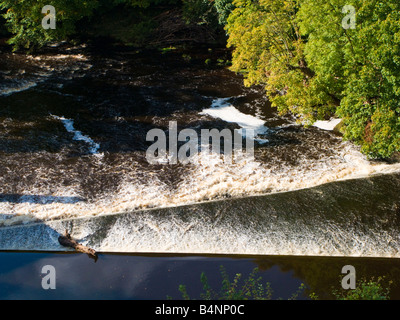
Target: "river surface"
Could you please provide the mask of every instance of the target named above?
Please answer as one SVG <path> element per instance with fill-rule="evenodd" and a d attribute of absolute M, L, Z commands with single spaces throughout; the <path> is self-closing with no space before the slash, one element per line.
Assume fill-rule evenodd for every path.
<path fill-rule="evenodd" d="M 165 299 L 167 295 L 180 300 L 179 284 L 185 284 L 192 298 L 199 298 L 201 292 L 200 273 L 205 271 L 212 287 L 218 289 L 221 284 L 219 266 L 224 265 L 232 279 L 239 271 L 245 278 L 255 266 L 259 268 L 264 282 L 270 282 L 275 292 L 272 298 L 289 298 L 303 282 L 307 285 L 307 295 L 313 292 L 323 299 L 332 297 L 332 289 L 338 289 L 343 265 L 354 265 L 358 279 L 383 276 L 392 281 L 391 299 L 400 298 L 400 217 L 400 164 L 367 160 L 356 145 L 342 140 L 339 134 L 329 130 L 336 121 L 309 128 L 298 125 L 293 117 L 280 115 L 270 106 L 262 88 L 244 88 L 242 78 L 222 66 L 228 55 L 224 49 L 201 48 L 195 52 L 178 50 L 148 51 L 130 49 L 100 50 L 86 46 L 70 47 L 61 45 L 36 55 L 0 52 L 0 251 L 0 299 Z M 169 122 L 176 122 L 179 130 L 194 129 L 200 135 L 202 129 L 255 129 L 255 158 L 244 156 L 228 164 L 221 155 L 199 155 L 196 162 L 189 164 L 149 164 L 145 154 L 151 143 L 145 139 L 150 129 L 162 129 L 168 136 Z M 68 227 L 75 238 L 101 252 L 97 263 L 82 254 L 62 253 L 57 238 Z M 57 269 L 57 290 L 46 291 L 41 288 L 41 267 L 52 264 Z"/>
<path fill-rule="evenodd" d="M 215 60 L 210 64 L 205 62 L 211 53 L 217 57 L 225 54 L 223 49 L 200 49 L 196 53 L 179 51 L 93 50 L 85 45 L 77 47 L 57 47 L 44 54 L 30 55 L 2 52 L 0 58 L 0 227 L 31 222 L 129 212 L 141 209 L 172 207 L 208 201 L 267 194 L 303 189 L 339 180 L 400 171 L 400 165 L 368 161 L 352 143 L 343 141 L 339 134 L 315 127 L 307 128 L 297 125 L 294 118 L 280 115 L 271 107 L 261 88 L 245 88 L 241 77 L 218 65 Z M 200 153 L 199 160 L 191 164 L 150 164 L 146 159 L 146 151 L 152 143 L 145 140 L 150 129 L 163 129 L 167 135 L 170 121 L 177 122 L 179 130 L 190 128 L 200 133 L 202 129 L 237 129 L 252 126 L 256 128 L 255 158 L 243 158 L 228 165 L 220 155 L 204 156 Z"/>
<path fill-rule="evenodd" d="M 400 259 L 373 259 L 317 257 L 249 256 L 210 256 L 188 255 L 170 255 L 100 254 L 96 263 L 84 254 L 65 254 L 42 252 L 37 253 L 27 252 L 0 253 L 0 300 L 26 299 L 33 300 L 45 300 L 64 299 L 71 300 L 92 299 L 165 300 L 168 296 L 174 300 L 183 300 L 182 293 L 178 290 L 180 285 L 186 285 L 189 296 L 193 299 L 201 299 L 200 295 L 205 292 L 199 276 L 204 272 L 212 289 L 218 293 L 222 286 L 221 265 L 225 270 L 231 282 L 237 273 L 242 273 L 241 286 L 255 268 L 260 269 L 256 277 L 261 277 L 260 284 L 270 283 L 272 291 L 271 299 L 288 299 L 297 293 L 301 284 L 306 285 L 306 289 L 301 291 L 295 299 L 299 300 L 308 299 L 313 292 L 320 299 L 335 299 L 334 292 L 341 292 L 342 267 L 346 265 L 353 265 L 357 272 L 357 281 L 374 278 L 384 277 L 381 285 L 385 288 L 390 287 L 390 298 L 394 300 L 400 299 Z M 42 268 L 49 265 L 54 266 L 57 278 L 56 290 L 43 290 L 41 283 L 43 277 Z"/>

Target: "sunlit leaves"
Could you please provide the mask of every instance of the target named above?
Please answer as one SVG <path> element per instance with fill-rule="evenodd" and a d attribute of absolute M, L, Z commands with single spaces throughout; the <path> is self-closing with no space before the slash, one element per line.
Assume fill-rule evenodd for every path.
<path fill-rule="evenodd" d="M 243 73 L 246 85 L 261 84 L 265 86 L 272 104 L 282 112 L 291 112 L 297 115 L 302 123 L 308 125 L 317 119 L 329 118 L 334 115 L 344 118 L 344 136 L 362 145 L 363 151 L 372 157 L 387 157 L 400 149 L 399 108 L 400 104 L 400 3 L 395 0 L 382 1 L 364 0 L 300 0 L 296 1 L 272 0 L 235 0 L 236 8 L 229 17 L 227 28 L 229 35 L 228 45 L 234 48 L 232 70 Z M 342 9 L 346 5 L 352 5 L 356 10 L 356 29 L 343 29 L 342 21 L 345 16 Z"/>

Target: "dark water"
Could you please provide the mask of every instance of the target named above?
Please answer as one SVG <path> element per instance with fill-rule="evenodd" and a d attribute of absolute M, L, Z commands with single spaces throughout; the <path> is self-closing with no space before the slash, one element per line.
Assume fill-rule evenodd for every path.
<path fill-rule="evenodd" d="M 119 299 L 164 300 L 169 296 L 176 300 L 184 299 L 178 289 L 179 285 L 186 285 L 188 293 L 192 299 L 198 299 L 203 292 L 200 276 L 204 271 L 211 287 L 217 291 L 221 288 L 222 279 L 219 267 L 223 266 L 232 281 L 236 273 L 241 273 L 244 281 L 257 266 L 263 284 L 269 282 L 273 292 L 272 299 L 288 299 L 297 292 L 303 282 L 307 287 L 297 299 L 308 299 L 311 293 L 317 294 L 320 299 L 334 299 L 333 291 L 341 289 L 342 267 L 350 264 L 356 268 L 357 280 L 385 277 L 382 283 L 384 287 L 392 280 L 390 298 L 396 300 L 400 298 L 400 261 L 396 259 L 361 259 L 339 258 L 238 256 L 158 255 L 120 255 L 100 254 L 97 263 L 82 254 L 30 253 L 0 253 L 0 299 Z M 42 268 L 46 265 L 53 265 L 56 271 L 56 290 L 43 290 L 41 284 L 43 275 Z"/>
<path fill-rule="evenodd" d="M 29 221 L 88 216 L 109 213 L 125 212 L 143 208 L 166 207 L 218 199 L 300 189 L 346 178 L 369 175 L 384 170 L 377 164 L 368 162 L 352 144 L 342 141 L 339 135 L 313 127 L 308 129 L 296 125 L 295 119 L 280 116 L 270 106 L 261 88 L 245 88 L 241 77 L 218 65 L 218 58 L 225 58 L 229 56 L 225 50 L 216 48 L 201 48 L 195 51 L 173 50 L 169 52 L 125 50 L 104 51 L 83 46 L 74 48 L 60 46 L 44 54 L 29 56 L 21 54 L 1 53 L 0 65 L 0 224 L 6 225 Z M 240 126 L 202 113 L 204 109 L 209 109 L 216 99 L 221 99 L 241 113 L 264 121 L 268 132 L 264 137 L 269 143 L 256 146 L 255 158 L 228 165 L 218 156 L 205 158 L 200 163 L 188 165 L 150 165 L 145 158 L 145 152 L 152 143 L 145 141 L 148 130 L 158 128 L 167 131 L 170 121 L 176 121 L 179 129 L 234 129 Z M 211 56 L 212 64 L 204 63 Z"/>

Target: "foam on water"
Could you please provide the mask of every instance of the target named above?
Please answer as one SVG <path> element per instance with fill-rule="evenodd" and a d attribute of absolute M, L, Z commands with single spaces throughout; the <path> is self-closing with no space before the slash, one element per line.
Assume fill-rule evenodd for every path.
<path fill-rule="evenodd" d="M 60 184 L 52 183 L 50 194 L 48 188 L 32 187 L 28 190 L 29 201 L 20 201 L 16 203 L 4 201 L 0 203 L 0 213 L 8 217 L 0 222 L 3 226 L 29 222 L 37 220 L 47 221 L 55 219 L 77 217 L 86 217 L 119 213 L 148 208 L 162 208 L 173 207 L 219 199 L 241 197 L 252 195 L 283 192 L 302 189 L 340 180 L 367 177 L 383 173 L 400 172 L 400 164 L 390 165 L 381 164 L 377 165 L 369 163 L 359 152 L 354 150 L 352 145 L 345 143 L 341 153 L 330 159 L 322 159 L 313 163 L 305 162 L 296 168 L 284 167 L 278 167 L 269 168 L 262 163 L 244 156 L 232 165 L 227 165 L 219 155 L 198 155 L 199 159 L 188 167 L 185 175 L 175 189 L 171 188 L 157 172 L 148 172 L 141 170 L 141 164 L 131 161 L 131 170 L 115 168 L 120 172 L 121 180 L 117 190 L 88 201 L 48 201 L 44 204 L 40 201 L 34 201 L 34 195 L 45 195 L 49 197 L 67 199 L 82 198 L 79 183 L 67 187 Z M 41 176 L 46 177 L 46 169 Z M 103 170 L 100 164 L 97 170 Z"/>
<path fill-rule="evenodd" d="M 12 86 L 7 86 L 3 88 L 0 87 L 0 96 L 8 96 L 13 94 L 16 93 L 28 90 L 37 86 L 37 83 L 32 81 L 22 81 Z"/>
<path fill-rule="evenodd" d="M 100 149 L 100 144 L 99 144 L 94 141 L 89 136 L 83 135 L 81 131 L 75 129 L 74 126 L 74 121 L 70 119 L 66 119 L 66 118 L 53 115 L 50 115 L 55 119 L 60 120 L 64 125 L 67 131 L 74 134 L 73 140 L 78 141 L 82 141 L 88 144 L 89 146 L 89 152 L 92 154 L 98 154 L 98 150 Z"/>
<path fill-rule="evenodd" d="M 333 120 L 325 121 L 316 121 L 313 126 L 317 127 L 321 129 L 329 131 L 333 131 L 335 127 L 341 123 L 342 121 L 342 119 L 331 119 Z"/>
<path fill-rule="evenodd" d="M 342 181 L 312 189 L 265 196 L 211 202 L 193 205 L 132 212 L 104 217 L 93 217 L 86 219 L 68 219 L 21 227 L 0 228 L 0 250 L 66 250 L 57 241 L 58 235 L 63 233 L 65 229 L 71 230 L 74 238 L 100 252 L 188 253 L 209 254 L 286 255 L 376 257 L 400 258 L 399 220 L 395 210 L 399 199 L 397 191 L 400 181 L 399 175 L 373 177 L 367 180 Z M 362 198 L 355 197 L 355 190 L 363 194 Z M 385 189 L 385 197 L 380 196 Z"/>
<path fill-rule="evenodd" d="M 64 54 L 42 55 L 34 56 L 30 55 L 14 54 L 3 54 L 2 57 L 6 62 L 5 70 L 0 70 L 0 77 L 3 73 L 3 79 L 0 85 L 0 96 L 8 96 L 28 90 L 33 88 L 40 84 L 44 83 L 49 77 L 56 76 L 63 72 L 67 72 L 71 78 L 78 77 L 80 72 L 85 70 L 89 70 L 92 66 L 89 62 L 89 58 L 82 54 Z"/>
<path fill-rule="evenodd" d="M 170 167 L 166 165 L 151 166 L 143 162 L 142 150 L 118 148 L 99 153 L 100 145 L 89 136 L 76 128 L 73 119 L 59 116 L 47 117 L 45 121 L 58 120 L 72 136 L 62 137 L 64 130 L 56 130 L 58 137 L 48 135 L 44 137 L 59 148 L 54 152 L 40 150 L 28 153 L 24 149 L 11 152 L 4 151 L 0 179 L 0 194 L 19 194 L 18 202 L 14 197 L 4 197 L 0 203 L 0 226 L 27 223 L 38 220 L 45 221 L 67 218 L 86 217 L 126 212 L 150 208 L 164 208 L 223 199 L 284 192 L 307 188 L 339 180 L 366 177 L 382 173 L 400 172 L 400 164 L 391 165 L 371 162 L 351 143 L 342 141 L 330 132 L 313 132 L 313 140 L 300 140 L 297 144 L 293 136 L 300 135 L 307 136 L 310 131 L 296 132 L 281 143 L 272 144 L 273 140 L 272 134 L 289 131 L 295 124 L 285 125 L 275 128 L 268 128 L 262 118 L 244 113 L 230 103 L 231 98 L 213 99 L 210 107 L 202 111 L 203 117 L 199 116 L 200 109 L 195 109 L 193 122 L 200 121 L 206 116 L 236 124 L 245 129 L 252 129 L 259 135 L 258 140 L 265 143 L 254 158 L 244 155 L 228 165 L 222 156 L 199 153 L 193 163 L 183 167 Z M 84 56 L 61 56 L 55 57 L 32 57 L 32 61 L 39 64 L 39 70 L 66 70 L 66 79 L 91 66 Z M 13 128 L 21 128 L 21 124 L 13 126 L 13 120 L 4 119 L 2 124 L 4 137 L 10 132 L 16 132 L 11 143 L 17 143 L 21 138 Z M 90 154 L 81 155 L 68 143 L 72 140 L 83 142 Z M 101 129 L 106 132 L 103 146 L 120 140 L 107 141 L 107 137 L 117 133 L 118 139 L 126 133 Z M 127 120 L 132 114 L 125 115 L 111 114 L 114 118 Z M 99 123 L 108 118 L 101 114 L 95 120 Z M 175 184 L 168 180 L 168 174 L 173 178 L 180 177 Z M 98 100 L 96 106 L 100 106 L 109 112 L 113 108 L 106 108 Z M 72 66 L 66 67 L 65 60 L 71 60 Z M 311 147 L 315 150 L 312 154 L 307 153 Z M 148 85 L 140 82 L 140 88 Z M 129 119 L 132 124 L 138 119 Z M 29 131 L 34 129 L 25 124 Z M 149 100 L 155 97 L 149 94 Z M 122 71 L 117 71 L 118 78 Z"/>
<path fill-rule="evenodd" d="M 265 121 L 261 120 L 261 119 L 251 115 L 242 113 L 237 109 L 229 102 L 232 98 L 220 98 L 213 100 L 211 108 L 203 110 L 201 114 L 208 115 L 212 117 L 221 119 L 229 123 L 234 123 L 238 124 L 241 128 L 249 130 L 253 130 L 256 137 L 261 135 L 265 135 L 268 131 L 268 129 L 265 125 Z M 255 140 L 261 143 L 267 143 L 268 140 L 259 138 Z"/>

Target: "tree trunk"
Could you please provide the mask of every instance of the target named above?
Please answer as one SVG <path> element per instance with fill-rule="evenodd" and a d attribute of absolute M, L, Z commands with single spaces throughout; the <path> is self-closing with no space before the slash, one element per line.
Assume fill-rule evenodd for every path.
<path fill-rule="evenodd" d="M 79 252 L 85 253 L 89 255 L 89 257 L 94 258 L 97 262 L 97 255 L 95 250 L 87 247 L 79 243 L 72 239 L 71 235 L 69 234 L 68 230 L 66 230 L 64 235 L 59 237 L 58 240 L 61 245 L 65 247 L 69 247 L 74 249 Z"/>

